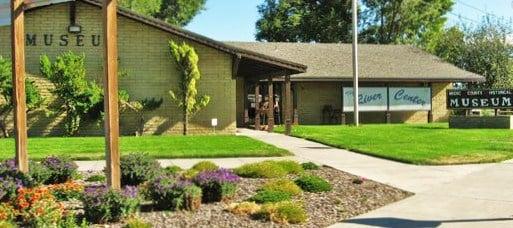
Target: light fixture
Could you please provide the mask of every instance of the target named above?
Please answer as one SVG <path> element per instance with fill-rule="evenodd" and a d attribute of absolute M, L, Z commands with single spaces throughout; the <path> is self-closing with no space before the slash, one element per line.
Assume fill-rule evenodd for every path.
<path fill-rule="evenodd" d="M 68 28 L 68 32 L 71 33 L 81 33 L 82 29 L 81 26 L 77 25 L 70 25 Z"/>
<path fill-rule="evenodd" d="M 76 3 L 75 1 L 71 1 L 69 7 L 69 15 L 70 25 L 68 28 L 68 32 L 71 33 L 81 33 L 82 29 L 82 27 L 76 23 Z"/>

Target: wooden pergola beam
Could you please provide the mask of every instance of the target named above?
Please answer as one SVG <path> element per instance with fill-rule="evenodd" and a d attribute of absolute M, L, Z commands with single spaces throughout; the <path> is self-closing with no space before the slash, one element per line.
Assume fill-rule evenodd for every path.
<path fill-rule="evenodd" d="M 24 9 L 23 0 L 11 0 L 11 37 L 12 59 L 12 77 L 13 91 L 14 115 L 15 147 L 16 153 L 15 158 L 18 169 L 22 172 L 28 172 L 27 138 L 26 102 L 25 85 L 25 54 Z"/>
<path fill-rule="evenodd" d="M 104 77 L 103 81 L 104 89 L 105 121 L 106 160 L 107 170 L 107 184 L 114 189 L 121 189 L 120 176 L 120 162 L 119 139 L 119 121 L 118 98 L 118 64 L 117 41 L 117 0 L 104 0 L 103 7 L 104 50 Z"/>

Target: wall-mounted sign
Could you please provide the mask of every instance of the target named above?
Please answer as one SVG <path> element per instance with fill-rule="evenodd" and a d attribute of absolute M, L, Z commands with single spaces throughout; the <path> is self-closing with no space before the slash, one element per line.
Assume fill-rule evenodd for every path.
<path fill-rule="evenodd" d="M 363 87 L 359 89 L 359 99 L 360 111 L 364 112 L 377 111 L 431 111 L 431 88 L 427 87 L 389 87 L 391 88 L 383 87 Z M 353 89 L 349 87 L 347 88 L 342 88 L 343 94 L 343 112 L 353 112 L 354 109 L 353 104 Z"/>
<path fill-rule="evenodd" d="M 513 90 L 506 89 L 504 90 L 447 90 L 447 109 L 488 109 L 509 108 L 513 108 Z"/>
<path fill-rule="evenodd" d="M 62 34 L 58 35 L 54 34 L 35 34 L 27 33 L 25 39 L 26 46 L 30 47 L 31 46 L 75 46 L 79 47 L 86 46 L 99 46 L 101 43 L 101 36 L 99 35 L 70 34 Z"/>

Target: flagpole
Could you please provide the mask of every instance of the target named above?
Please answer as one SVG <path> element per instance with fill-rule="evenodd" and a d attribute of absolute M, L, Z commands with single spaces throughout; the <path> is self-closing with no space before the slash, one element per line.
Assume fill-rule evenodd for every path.
<path fill-rule="evenodd" d="M 353 35 L 352 50 L 353 75 L 353 95 L 354 101 L 353 99 L 354 107 L 354 122 L 355 126 L 359 126 L 359 104 L 358 100 L 359 96 L 358 73 L 359 75 L 358 68 L 358 0 L 352 0 L 352 24 L 353 26 L 352 31 Z"/>

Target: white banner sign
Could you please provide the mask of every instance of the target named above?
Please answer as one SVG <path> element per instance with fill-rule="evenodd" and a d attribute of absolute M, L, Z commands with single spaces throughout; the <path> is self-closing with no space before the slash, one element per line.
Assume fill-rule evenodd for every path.
<path fill-rule="evenodd" d="M 359 89 L 359 99 L 360 111 L 387 111 L 387 87 L 363 87 Z M 354 108 L 353 95 L 353 88 L 343 88 L 343 105 L 344 103 L 343 112 L 353 112 Z"/>
<path fill-rule="evenodd" d="M 390 87 L 387 91 L 387 87 L 361 87 L 359 90 L 359 99 L 360 111 L 364 112 L 377 111 L 427 111 L 431 110 L 431 89 L 428 87 Z M 343 93 L 343 112 L 353 112 L 354 108 L 353 103 L 353 89 L 349 87 L 342 89 Z"/>
<path fill-rule="evenodd" d="M 389 87 L 389 99 L 390 111 L 431 111 L 431 89 L 428 87 L 405 87 L 401 88 L 393 87 Z"/>

